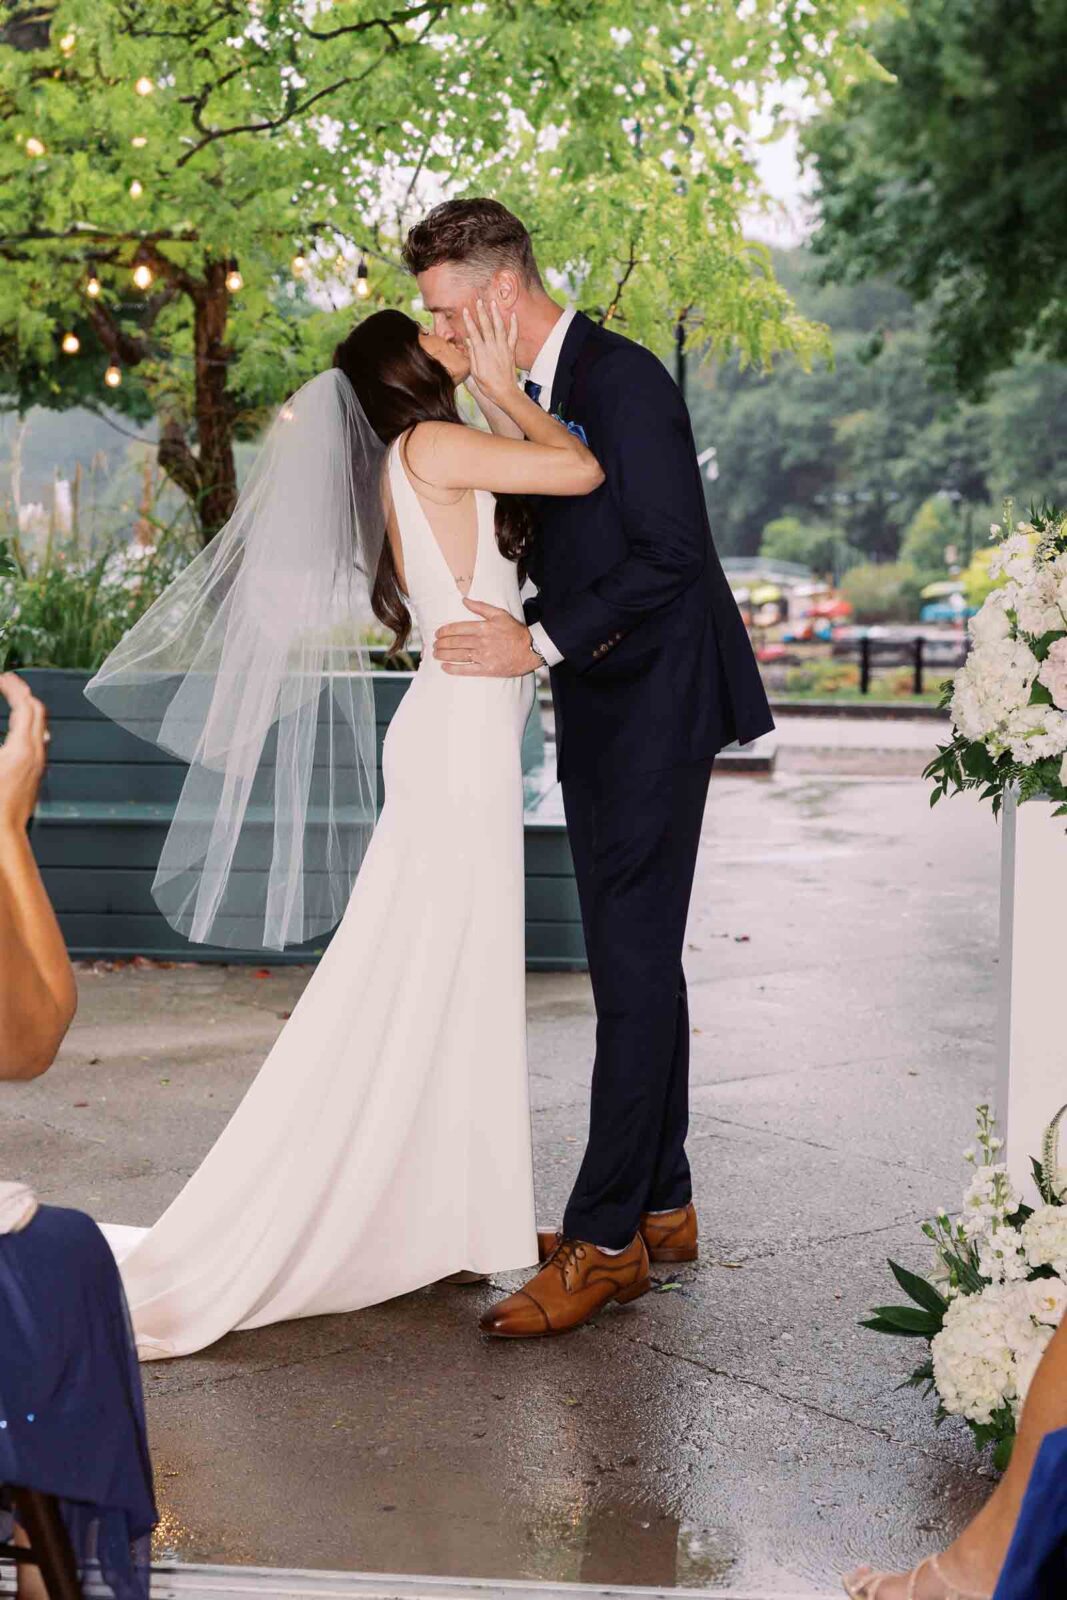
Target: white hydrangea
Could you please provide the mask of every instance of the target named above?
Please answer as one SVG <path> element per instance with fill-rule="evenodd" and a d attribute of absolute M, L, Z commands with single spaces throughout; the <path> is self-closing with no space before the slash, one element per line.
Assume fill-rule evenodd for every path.
<path fill-rule="evenodd" d="M 1011 713 L 1025 708 L 1039 664 L 1030 649 L 1023 643 L 1004 637 L 976 646 L 956 675 L 952 704 L 952 717 L 957 728 L 969 739 L 978 740 L 994 734 Z"/>
<path fill-rule="evenodd" d="M 1060 756 L 1067 751 L 1067 713 L 1050 706 L 1030 706 L 1013 710 L 1006 718 L 1001 735 L 1015 760 L 1027 764 L 1050 757 Z"/>
<path fill-rule="evenodd" d="M 1008 613 L 1014 609 L 1018 586 L 1010 583 L 991 592 L 980 609 L 968 620 L 968 630 L 975 646 L 1010 638 L 1012 625 Z"/>
<path fill-rule="evenodd" d="M 1060 1277 L 1032 1279 L 1026 1285 L 1030 1315 L 1038 1323 L 1056 1328 L 1067 1310 L 1067 1284 Z"/>
<path fill-rule="evenodd" d="M 1062 1279 L 1067 1279 L 1067 1206 L 1044 1205 L 1036 1209 L 1019 1230 L 1021 1241 L 1031 1267 L 1050 1266 Z"/>
<path fill-rule="evenodd" d="M 1009 1405 L 1017 1417 L 1030 1381 L 1053 1330 L 1050 1326 L 1036 1323 L 1030 1309 L 1028 1283 L 994 1284 L 977 1295 L 959 1296 L 948 1305 L 942 1330 L 934 1337 L 931 1347 L 935 1384 L 945 1411 L 980 1424 L 989 1424 L 997 1411 Z"/>
<path fill-rule="evenodd" d="M 931 1350 L 935 1384 L 945 1411 L 979 1423 L 989 1423 L 994 1413 L 1009 1402 L 1015 1391 L 1015 1357 L 1006 1337 L 1003 1297 L 1012 1291 L 998 1285 L 978 1295 L 956 1297 L 948 1306 L 941 1331 L 932 1339 Z"/>
<path fill-rule="evenodd" d="M 1016 1356 L 1015 1394 L 1012 1403 L 1013 1411 L 1017 1421 L 1020 1415 L 1034 1375 L 1043 1357 L 1046 1347 L 1054 1332 L 1052 1327 L 1045 1326 L 1035 1330 L 1034 1336 L 1025 1348 L 1019 1350 Z"/>
<path fill-rule="evenodd" d="M 1056 573 L 1049 565 L 1032 570 L 1029 581 L 1020 584 L 1014 608 L 1019 629 L 1036 638 L 1064 628 L 1064 618 L 1059 605 L 1059 587 Z"/>

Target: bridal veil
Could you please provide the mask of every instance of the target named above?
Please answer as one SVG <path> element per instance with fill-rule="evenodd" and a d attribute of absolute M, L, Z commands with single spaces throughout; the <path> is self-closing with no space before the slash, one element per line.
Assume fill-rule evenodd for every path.
<path fill-rule="evenodd" d="M 373 620 L 369 599 L 384 539 L 381 475 L 385 452 L 344 373 L 331 368 L 310 381 L 280 409 L 229 521 L 120 642 L 85 689 L 88 698 L 110 718 L 189 763 L 153 884 L 153 896 L 170 924 L 191 940 L 232 947 L 281 949 L 319 935 L 339 922 L 372 832 L 376 813 L 376 728 L 366 629 Z"/>

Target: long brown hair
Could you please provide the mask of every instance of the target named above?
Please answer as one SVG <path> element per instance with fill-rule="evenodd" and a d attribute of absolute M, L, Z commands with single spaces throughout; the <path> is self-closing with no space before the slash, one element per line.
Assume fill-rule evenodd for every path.
<path fill-rule="evenodd" d="M 442 364 L 427 354 L 419 341 L 419 324 L 397 309 L 380 310 L 356 325 L 334 350 L 333 365 L 343 371 L 353 387 L 370 425 L 386 445 L 419 422 L 432 420 L 462 423 L 455 399 L 455 382 Z M 385 539 L 371 597 L 374 613 L 394 634 L 390 655 L 402 650 L 410 635 L 412 619 L 399 578 L 389 538 Z M 500 553 L 518 564 L 521 581 L 532 532 L 528 507 L 520 497 L 502 495 L 496 498 L 495 531 Z"/>

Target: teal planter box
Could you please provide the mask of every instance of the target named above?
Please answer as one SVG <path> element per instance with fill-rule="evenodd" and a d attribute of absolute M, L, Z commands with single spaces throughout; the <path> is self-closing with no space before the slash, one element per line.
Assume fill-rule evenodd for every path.
<path fill-rule="evenodd" d="M 182 762 L 106 719 L 82 694 L 88 672 L 28 670 L 21 674 L 48 709 L 52 740 L 32 836 L 35 855 L 73 958 L 119 958 L 138 954 L 159 959 L 271 964 L 314 961 L 328 944 L 329 934 L 285 952 L 241 951 L 190 943 L 164 920 L 151 896 L 151 882 L 186 770 Z M 527 967 L 545 970 L 584 968 L 586 963 L 577 896 L 558 786 L 544 764 L 544 741 L 536 706 L 524 739 Z M 381 748 L 387 726 L 411 682 L 410 672 L 381 672 L 374 675 L 378 730 L 379 794 L 381 798 Z M 6 716 L 0 711 L 0 733 L 6 730 Z"/>

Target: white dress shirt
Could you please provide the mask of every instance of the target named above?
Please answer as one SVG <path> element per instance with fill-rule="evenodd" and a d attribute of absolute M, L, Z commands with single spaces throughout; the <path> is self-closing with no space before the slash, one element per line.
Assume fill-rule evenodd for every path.
<path fill-rule="evenodd" d="M 575 307 L 566 308 L 553 327 L 534 360 L 527 375 L 528 381 L 541 385 L 538 403 L 544 411 L 550 412 L 553 386 L 564 338 L 576 314 Z M 534 646 L 550 667 L 557 665 L 564 657 L 553 643 L 540 622 L 530 624 L 530 634 Z"/>

